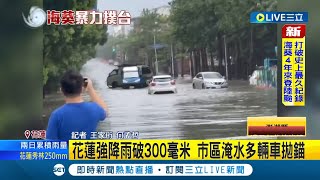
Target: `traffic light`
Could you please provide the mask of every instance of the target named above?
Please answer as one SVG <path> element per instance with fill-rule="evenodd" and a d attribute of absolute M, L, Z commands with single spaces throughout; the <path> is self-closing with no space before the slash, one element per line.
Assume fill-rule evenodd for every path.
<path fill-rule="evenodd" d="M 112 59 L 115 59 L 116 57 L 116 49 L 114 47 L 112 50 Z"/>
<path fill-rule="evenodd" d="M 116 54 L 116 48 L 114 47 L 112 47 L 112 59 L 116 59 L 116 56 L 117 52 Z"/>

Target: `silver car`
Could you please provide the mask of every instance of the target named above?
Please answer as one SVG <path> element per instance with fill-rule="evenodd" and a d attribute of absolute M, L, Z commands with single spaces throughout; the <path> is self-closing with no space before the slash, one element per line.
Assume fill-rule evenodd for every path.
<path fill-rule="evenodd" d="M 227 88 L 228 86 L 228 84 L 224 76 L 217 72 L 199 72 L 193 79 L 192 85 L 194 89 L 212 89 Z"/>

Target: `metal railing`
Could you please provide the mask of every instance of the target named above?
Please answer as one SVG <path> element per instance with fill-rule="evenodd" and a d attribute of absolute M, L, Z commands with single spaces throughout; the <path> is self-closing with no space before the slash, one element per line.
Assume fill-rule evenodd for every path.
<path fill-rule="evenodd" d="M 257 70 L 257 86 L 260 87 L 277 87 L 277 66 L 273 67 Z"/>

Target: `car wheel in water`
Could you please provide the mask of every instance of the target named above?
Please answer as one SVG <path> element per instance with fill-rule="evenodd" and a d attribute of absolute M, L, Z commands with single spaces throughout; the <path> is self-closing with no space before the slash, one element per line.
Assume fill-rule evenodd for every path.
<path fill-rule="evenodd" d="M 203 83 L 202 85 L 202 89 L 205 89 L 205 85 Z"/>
<path fill-rule="evenodd" d="M 116 88 L 117 87 L 117 83 L 115 82 L 113 82 L 111 86 L 111 88 Z"/>
<path fill-rule="evenodd" d="M 197 89 L 195 88 L 195 84 L 191 85 L 193 86 L 193 89 Z"/>

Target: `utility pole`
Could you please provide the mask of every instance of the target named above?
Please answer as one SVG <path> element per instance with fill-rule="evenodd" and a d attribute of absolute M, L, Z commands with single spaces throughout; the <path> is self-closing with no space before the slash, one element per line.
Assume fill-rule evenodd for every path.
<path fill-rule="evenodd" d="M 158 74 L 158 61 L 157 56 L 156 41 L 156 28 L 155 26 L 154 32 L 154 47 L 155 57 L 155 61 L 156 75 Z M 155 22 L 155 25 L 159 24 L 156 22 Z"/>
<path fill-rule="evenodd" d="M 171 58 L 172 68 L 171 66 L 172 70 L 172 76 L 175 77 L 174 67 L 174 63 L 173 50 L 173 46 L 171 42 Z"/>
<path fill-rule="evenodd" d="M 227 54 L 227 50 L 226 39 L 226 35 L 224 35 L 224 44 L 225 48 L 224 46 L 225 50 L 225 66 L 226 76 L 226 80 L 228 80 L 228 67 Z"/>
<path fill-rule="evenodd" d="M 207 67 L 206 66 L 207 70 L 213 71 L 211 67 L 211 61 L 209 61 L 208 55 L 209 57 L 208 48 L 205 48 L 206 56 L 206 62 L 208 66 Z"/>
<path fill-rule="evenodd" d="M 197 75 L 194 73 L 196 73 L 195 64 L 195 57 L 193 49 L 192 52 L 192 74 L 193 72 L 192 76 L 193 76 Z"/>
<path fill-rule="evenodd" d="M 192 61 L 193 60 L 189 59 L 189 70 L 191 78 L 192 80 L 193 76 L 192 78 L 193 75 L 192 70 Z"/>
<path fill-rule="evenodd" d="M 200 72 L 204 71 L 203 70 L 203 62 L 201 48 L 199 52 L 200 58 Z"/>
<path fill-rule="evenodd" d="M 155 33 L 154 36 L 154 46 L 155 58 L 155 62 L 156 74 L 158 74 L 158 64 L 157 53 L 156 46 L 156 42 Z"/>

